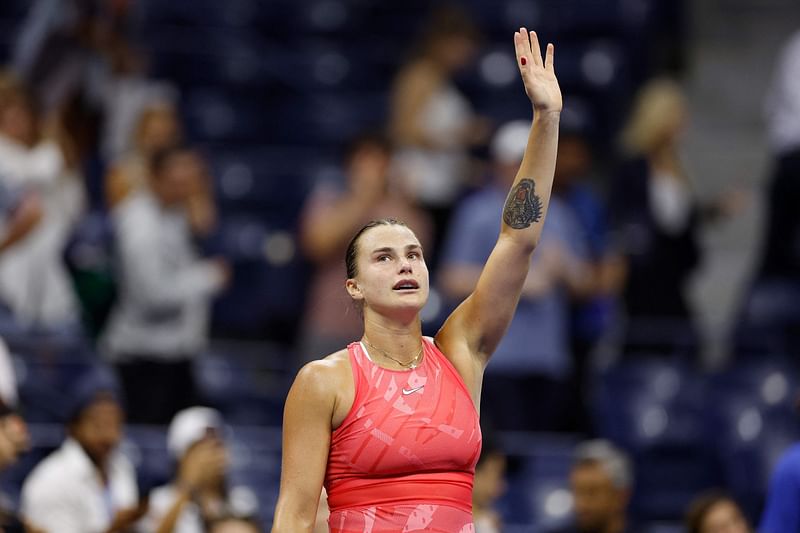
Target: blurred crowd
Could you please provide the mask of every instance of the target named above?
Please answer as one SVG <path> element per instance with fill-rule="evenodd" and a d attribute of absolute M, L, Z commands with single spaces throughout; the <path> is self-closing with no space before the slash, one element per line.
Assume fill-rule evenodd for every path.
<path fill-rule="evenodd" d="M 433 288 L 424 316 L 424 331 L 433 334 L 451 309 L 471 293 L 495 241 L 505 196 L 523 155 L 530 124 L 525 106 L 509 116 L 475 104 L 468 76 L 487 45 L 482 20 L 463 7 L 445 6 L 420 15 L 416 43 L 388 59 L 393 75 L 384 79 L 385 109 L 366 129 L 318 149 L 336 157 L 332 172 L 321 173 L 290 212 L 275 210 L 289 234 L 288 240 L 233 237 L 225 223 L 238 214 L 219 209 L 219 195 L 239 183 L 215 175 L 218 146 L 196 140 L 188 130 L 180 87 L 164 72 L 154 77 L 144 43 L 136 40 L 140 5 L 134 0 L 36 0 L 19 19 L 0 80 L 0 334 L 9 345 L 0 359 L 0 469 L 16 462 L 35 442 L 26 426 L 26 387 L 18 394 L 14 372 L 27 357 L 51 357 L 41 342 L 80 347 L 92 362 L 64 381 L 50 421 L 62 427 L 63 442 L 39 463 L 28 465 L 17 496 L 0 503 L 0 532 L 262 532 L 269 517 L 254 498 L 228 483 L 225 407 L 209 397 L 197 374 L 211 337 L 237 337 L 236 319 L 249 310 L 215 301 L 235 293 L 256 300 L 286 288 L 284 276 L 252 283 L 252 257 L 279 259 L 296 248 L 302 258 L 290 263 L 299 292 L 277 303 L 303 311 L 240 336 L 279 343 L 285 348 L 281 379 L 271 392 L 279 397 L 299 365 L 335 351 L 361 336 L 361 319 L 344 290 L 344 250 L 351 236 L 371 218 L 396 217 L 412 227 L 423 245 Z M 691 116 L 680 78 L 685 48 L 680 2 L 653 2 L 664 21 L 631 59 L 631 84 L 616 97 L 626 103 L 605 123 L 585 108 L 566 82 L 554 193 L 517 313 L 486 374 L 482 403 L 487 439 L 476 474 L 474 505 L 478 533 L 502 531 L 514 504 L 509 480 L 527 475 L 502 438 L 522 432 L 602 437 L 568 449 L 569 509 L 575 509 L 570 531 L 613 533 L 645 531 L 629 509 L 641 463 L 660 460 L 618 437 L 603 421 L 636 403 L 638 396 L 597 395 L 597 376 L 653 364 L 703 375 L 703 334 L 688 298 L 689 282 L 703 263 L 702 228 L 739 216 L 754 198 L 733 186 L 701 201 L 681 155 Z M 774 162 L 766 196 L 767 222 L 758 265 L 743 294 L 730 337 L 729 367 L 768 359 L 793 368 L 800 349 L 800 58 L 800 32 L 788 42 L 778 62 L 767 103 L 767 132 Z M 778 465 L 766 503 L 762 492 L 743 504 L 720 477 L 697 486 L 720 489 L 680 503 L 688 533 L 744 533 L 760 521 L 762 533 L 800 532 L 800 464 L 794 447 Z M 120 448 L 126 424 L 154 426 L 170 457 L 166 476 L 147 480 Z M 251 186 L 270 191 L 270 202 L 290 204 L 287 182 Z M 789 375 L 772 407 L 792 404 L 797 375 Z"/>

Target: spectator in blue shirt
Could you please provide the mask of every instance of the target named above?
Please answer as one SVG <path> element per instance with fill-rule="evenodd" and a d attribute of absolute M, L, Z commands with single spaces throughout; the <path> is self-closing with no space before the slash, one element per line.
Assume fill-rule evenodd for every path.
<path fill-rule="evenodd" d="M 534 256 L 517 311 L 506 335 L 498 347 L 484 377 L 483 405 L 491 422 L 500 430 L 556 431 L 563 429 L 563 416 L 569 397 L 568 381 L 572 366 L 569 344 L 569 293 L 587 293 L 591 278 L 585 259 L 587 254 L 582 232 L 574 214 L 565 202 L 554 196 L 551 200 L 540 243 Z M 453 301 L 459 301 L 471 293 L 495 243 L 500 227 L 495 214 L 503 208 L 508 188 L 522 159 L 530 125 L 524 120 L 503 125 L 496 134 L 492 144 L 494 178 L 490 184 L 467 199 L 458 206 L 444 250 L 440 286 L 446 297 Z"/>
<path fill-rule="evenodd" d="M 800 533 L 800 444 L 796 444 L 785 453 L 774 470 L 764 511 L 759 528 L 759 533 Z"/>

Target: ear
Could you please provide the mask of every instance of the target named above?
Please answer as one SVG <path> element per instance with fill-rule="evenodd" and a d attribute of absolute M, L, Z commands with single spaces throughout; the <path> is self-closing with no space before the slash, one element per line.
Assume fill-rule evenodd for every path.
<path fill-rule="evenodd" d="M 363 294 L 356 280 L 352 278 L 346 280 L 346 289 L 349 294 L 353 300 L 360 301 L 364 300 Z"/>

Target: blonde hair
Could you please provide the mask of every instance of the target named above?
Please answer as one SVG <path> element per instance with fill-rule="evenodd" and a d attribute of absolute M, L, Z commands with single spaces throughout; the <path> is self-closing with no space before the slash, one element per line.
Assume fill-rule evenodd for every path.
<path fill-rule="evenodd" d="M 628 120 L 622 132 L 620 139 L 623 151 L 630 155 L 642 155 L 651 151 L 661 143 L 666 135 L 677 126 L 676 121 L 682 120 L 686 105 L 683 91 L 677 82 L 671 79 L 663 78 L 658 78 L 647 83 L 638 93 Z"/>

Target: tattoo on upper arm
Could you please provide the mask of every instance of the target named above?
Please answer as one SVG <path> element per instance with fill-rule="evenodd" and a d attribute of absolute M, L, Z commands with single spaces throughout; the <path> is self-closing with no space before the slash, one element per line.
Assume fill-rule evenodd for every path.
<path fill-rule="evenodd" d="M 509 194 L 503 212 L 503 220 L 510 227 L 514 229 L 523 229 L 528 227 L 533 223 L 538 222 L 542 219 L 543 204 L 540 197 L 535 192 L 535 185 L 533 179 L 525 178 L 520 181 L 512 190 Z"/>

